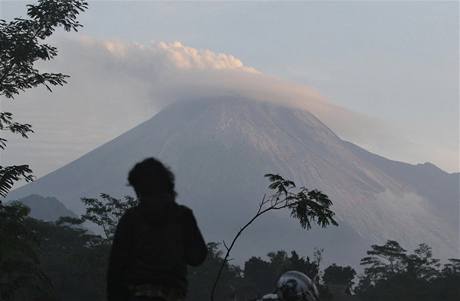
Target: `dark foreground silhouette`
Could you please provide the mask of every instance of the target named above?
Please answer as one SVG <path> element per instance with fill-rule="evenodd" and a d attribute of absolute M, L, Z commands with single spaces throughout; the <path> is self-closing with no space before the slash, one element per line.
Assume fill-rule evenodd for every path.
<path fill-rule="evenodd" d="M 128 210 L 120 220 L 114 238 L 109 261 L 107 291 L 109 301 L 144 300 L 155 300 L 176 301 L 185 299 L 187 288 L 187 265 L 197 266 L 205 260 L 207 252 L 207 247 L 198 227 L 192 211 L 188 208 L 175 202 L 174 179 L 172 172 L 156 159 L 150 158 L 139 163 L 130 171 L 128 179 L 130 184 L 135 190 L 139 200 L 139 205 Z"/>

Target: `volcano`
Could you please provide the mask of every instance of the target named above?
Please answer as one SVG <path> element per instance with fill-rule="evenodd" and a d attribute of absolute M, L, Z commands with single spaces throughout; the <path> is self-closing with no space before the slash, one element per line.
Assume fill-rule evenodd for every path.
<path fill-rule="evenodd" d="M 376 155 L 340 138 L 318 119 L 308 111 L 239 97 L 224 97 L 217 99 L 203 99 L 177 102 L 167 107 L 147 121 L 63 167 L 10 193 L 9 200 L 33 194 L 56 197 L 75 213 L 84 212 L 80 197 L 94 197 L 106 192 L 114 196 L 135 195 L 127 184 L 127 173 L 136 162 L 151 156 L 158 158 L 171 167 L 176 176 L 176 186 L 180 202 L 193 208 L 206 240 L 220 242 L 231 239 L 233 234 L 255 213 L 268 184 L 263 174 L 275 173 L 292 180 L 299 186 L 321 190 L 332 199 L 339 227 L 317 228 L 306 231 L 284 211 L 274 212 L 262 217 L 244 233 L 233 254 L 238 261 L 276 250 L 296 250 L 302 254 L 311 254 L 314 247 L 324 249 L 324 257 L 327 261 L 356 265 L 373 243 L 383 243 L 388 239 L 397 240 L 406 249 L 413 249 L 420 243 L 427 243 L 433 247 L 434 254 L 442 258 L 458 256 L 459 173 L 449 174 L 429 163 L 414 165 L 393 161 Z"/>

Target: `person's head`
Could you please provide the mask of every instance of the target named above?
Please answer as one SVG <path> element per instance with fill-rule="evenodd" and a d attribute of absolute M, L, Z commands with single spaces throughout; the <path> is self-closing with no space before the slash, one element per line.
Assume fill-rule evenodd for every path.
<path fill-rule="evenodd" d="M 155 195 L 168 194 L 172 196 L 176 195 L 174 188 L 174 176 L 172 172 L 158 160 L 154 158 L 147 158 L 134 166 L 129 173 L 128 178 L 129 185 L 133 187 L 138 197 L 138 198 Z"/>

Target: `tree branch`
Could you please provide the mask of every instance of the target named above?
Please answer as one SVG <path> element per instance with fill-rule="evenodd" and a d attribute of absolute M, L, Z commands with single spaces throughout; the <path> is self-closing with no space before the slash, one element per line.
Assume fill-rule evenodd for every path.
<path fill-rule="evenodd" d="M 296 186 L 294 182 L 284 179 L 278 175 L 268 174 L 264 177 L 268 177 L 271 182 L 269 188 L 276 191 L 267 199 L 265 193 L 258 207 L 256 214 L 237 232 L 229 247 L 224 241 L 224 245 L 227 251 L 220 266 L 215 280 L 212 287 L 210 300 L 214 301 L 214 298 L 218 283 L 230 255 L 230 253 L 238 239 L 247 228 L 259 217 L 272 210 L 280 210 L 286 208 L 291 208 L 291 215 L 299 220 L 303 228 L 310 229 L 311 221 L 315 221 L 320 225 L 324 227 L 330 223 L 337 226 L 337 222 L 333 218 L 334 212 L 328 208 L 333 204 L 326 195 L 322 194 L 315 190 L 315 194 L 310 194 L 306 188 L 301 187 L 299 193 L 292 193 L 291 189 Z M 323 199 L 319 200 L 315 197 L 318 192 Z M 268 207 L 264 208 L 266 204 L 270 204 Z"/>

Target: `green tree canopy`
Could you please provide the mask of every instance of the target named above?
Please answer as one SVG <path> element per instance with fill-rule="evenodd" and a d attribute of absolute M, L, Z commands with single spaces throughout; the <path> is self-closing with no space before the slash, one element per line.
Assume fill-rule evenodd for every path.
<path fill-rule="evenodd" d="M 52 60 L 58 53 L 56 48 L 43 42 L 47 38 L 53 34 L 57 28 L 62 27 L 65 31 L 77 30 L 81 25 L 77 19 L 78 14 L 87 8 L 87 2 L 83 0 L 39 0 L 37 4 L 27 5 L 27 12 L 28 18 L 15 18 L 11 21 L 0 19 L 0 95 L 11 100 L 22 91 L 39 86 L 44 86 L 51 91 L 51 87 L 64 84 L 68 76 L 61 73 L 53 73 L 41 72 L 36 67 L 36 62 Z M 0 166 L 0 196 L 5 197 L 15 182 L 21 179 L 32 181 L 32 172 L 28 165 Z M 33 131 L 31 125 L 27 123 L 21 123 L 14 121 L 13 114 L 9 112 L 0 112 L 0 131 L 5 131 L 20 135 L 26 138 Z M 5 149 L 7 141 L 2 134 L 0 141 L 0 148 Z"/>
<path fill-rule="evenodd" d="M 47 38 L 52 35 L 55 30 L 60 27 L 67 31 L 77 31 L 80 25 L 77 19 L 78 14 L 87 8 L 87 2 L 83 0 L 38 0 L 37 4 L 27 5 L 27 18 L 15 18 L 11 21 L 0 19 L 0 96 L 12 101 L 19 93 L 38 86 L 44 86 L 50 91 L 52 86 L 65 84 L 68 76 L 61 73 L 52 73 L 40 72 L 35 65 L 39 62 L 53 59 L 57 54 L 57 48 L 42 42 Z M 7 300 L 16 298 L 30 300 L 30 296 L 18 296 L 26 287 L 42 288 L 48 292 L 47 285 L 42 284 L 47 279 L 40 268 L 37 252 L 37 242 L 36 237 L 24 223 L 27 218 L 28 211 L 17 204 L 5 205 L 0 201 L 0 299 Z M 22 165 L 0 166 L 0 197 L 4 199 L 16 182 L 21 180 L 33 181 L 32 171 L 26 163 Z M 0 111 L 0 151 L 5 149 L 8 141 L 3 133 L 17 134 L 25 138 L 33 132 L 31 124 L 14 121 L 13 113 Z"/>
<path fill-rule="evenodd" d="M 89 221 L 101 227 L 107 240 L 112 241 L 119 220 L 126 210 L 137 205 L 138 204 L 138 200 L 130 196 L 126 196 L 123 198 L 116 198 L 107 194 L 101 193 L 99 198 L 82 198 L 81 201 L 85 204 L 86 212 L 82 217 L 82 221 Z"/>
<path fill-rule="evenodd" d="M 423 243 L 418 246 L 412 253 L 407 253 L 396 241 L 388 241 L 383 245 L 373 245 L 367 253 L 369 256 L 362 259 L 361 263 L 366 266 L 364 273 L 361 277 L 355 291 L 363 301 L 397 300 L 414 301 L 451 301 L 460 299 L 460 289 L 458 285 L 460 278 L 460 267 L 458 259 L 450 259 L 441 271 L 439 259 L 433 258 L 431 247 Z"/>
<path fill-rule="evenodd" d="M 345 286 L 346 291 L 351 294 L 351 287 L 354 285 L 353 280 L 356 274 L 356 272 L 352 267 L 348 266 L 344 267 L 345 266 L 339 266 L 335 264 L 332 264 L 324 270 L 323 280 L 326 286 L 331 285 L 340 285 Z"/>

